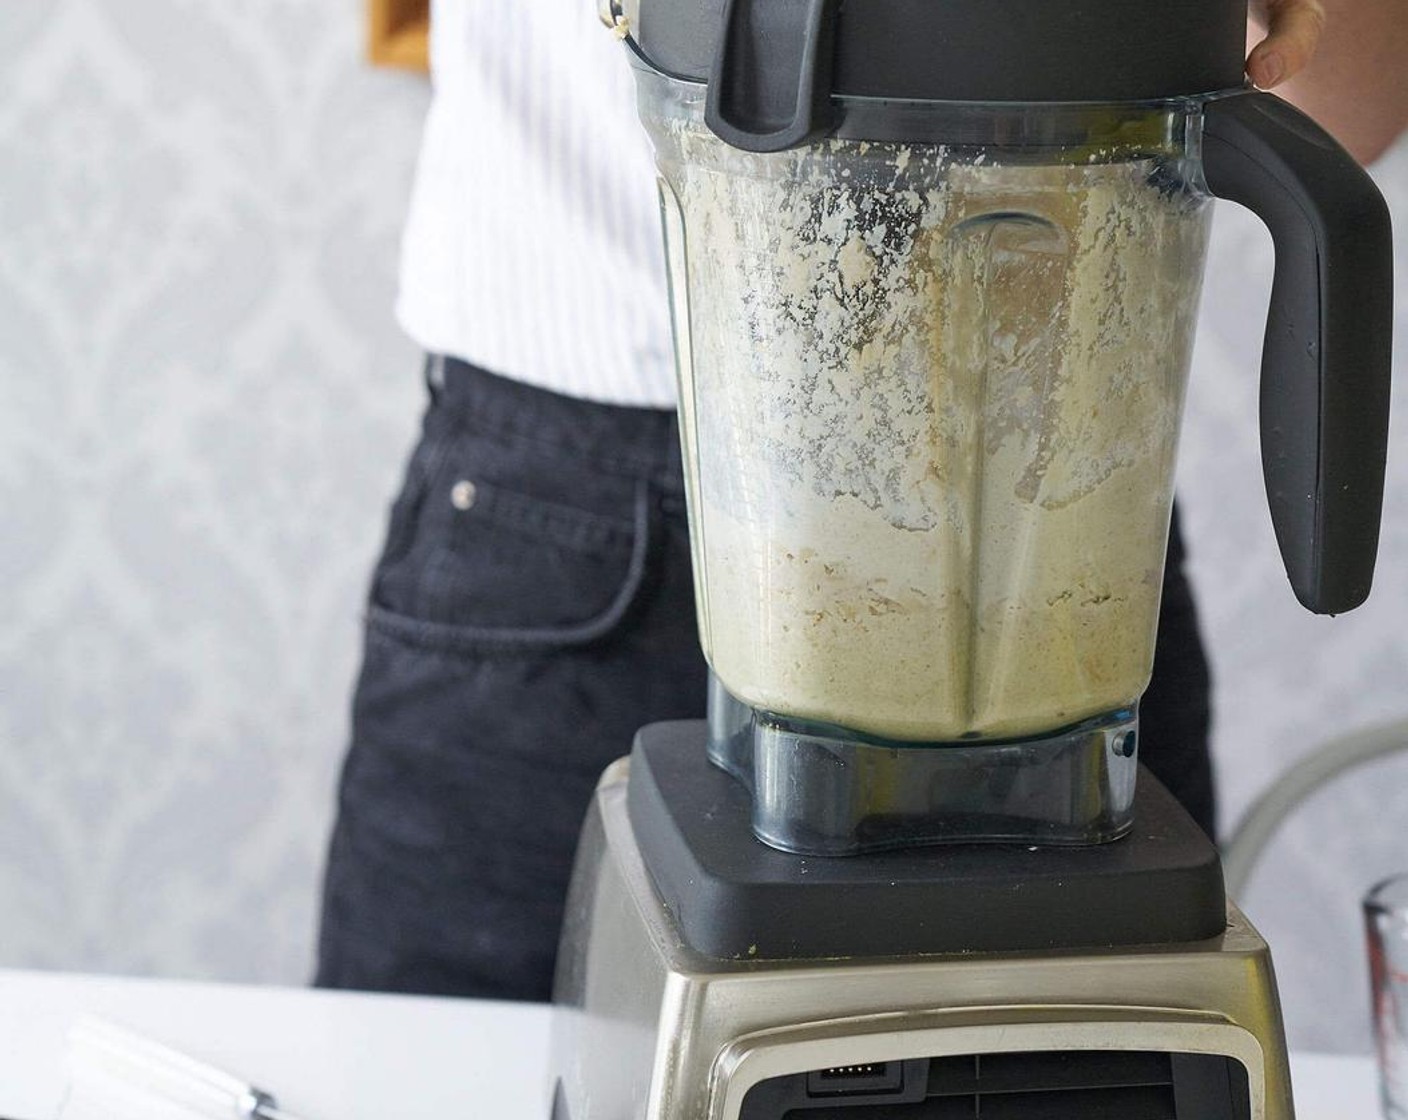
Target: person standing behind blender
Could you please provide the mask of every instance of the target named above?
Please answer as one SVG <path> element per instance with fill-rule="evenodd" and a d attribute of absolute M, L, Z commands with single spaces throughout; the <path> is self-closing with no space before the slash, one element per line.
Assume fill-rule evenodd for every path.
<path fill-rule="evenodd" d="M 428 353 L 429 404 L 372 582 L 363 661 L 326 876 L 316 982 L 322 986 L 546 1001 L 577 834 L 598 775 L 649 721 L 703 716 L 707 673 L 695 626 L 670 331 L 651 151 L 636 118 L 631 71 L 587 0 L 492 5 L 486 0 L 433 0 L 431 60 L 435 86 L 404 243 L 398 318 Z M 1142 702 L 1141 757 L 1210 833 L 1215 815 L 1208 741 L 1208 674 L 1174 523 L 1152 685 Z M 1301 71 L 1314 48 L 1324 16 L 1315 0 L 1272 0 L 1265 5 L 1271 33 L 1249 53 L 1248 76 L 1269 88 Z"/>

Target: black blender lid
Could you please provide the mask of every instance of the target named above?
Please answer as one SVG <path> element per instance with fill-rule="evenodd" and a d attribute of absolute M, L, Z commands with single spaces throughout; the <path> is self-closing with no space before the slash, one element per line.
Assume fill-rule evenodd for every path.
<path fill-rule="evenodd" d="M 1135 102 L 1193 96 L 1242 86 L 1247 0 L 854 0 L 640 0 L 631 33 L 645 60 L 667 75 L 710 84 L 710 102 L 718 102 L 722 139 L 755 150 L 778 150 L 827 132 L 827 106 L 832 96 L 970 102 Z"/>

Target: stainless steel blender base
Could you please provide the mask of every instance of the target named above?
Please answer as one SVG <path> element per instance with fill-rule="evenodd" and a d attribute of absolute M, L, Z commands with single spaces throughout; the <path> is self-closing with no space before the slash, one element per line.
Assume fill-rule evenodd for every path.
<path fill-rule="evenodd" d="M 688 948 L 652 884 L 627 814 L 628 763 L 623 759 L 604 774 L 586 826 L 569 903 L 558 975 L 552 1062 L 557 1120 L 745 1120 L 744 1099 L 752 1088 L 782 1075 L 959 1055 L 1104 1052 L 1215 1055 L 1232 1059 L 1246 1070 L 1247 1095 L 1247 1120 L 1292 1120 L 1293 1110 L 1279 1007 L 1267 945 L 1230 902 L 1226 932 L 1207 941 L 1116 949 L 794 961 L 714 960 Z"/>

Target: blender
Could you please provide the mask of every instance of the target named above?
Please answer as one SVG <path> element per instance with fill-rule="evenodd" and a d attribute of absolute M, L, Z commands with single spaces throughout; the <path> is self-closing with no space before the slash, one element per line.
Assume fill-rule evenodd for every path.
<path fill-rule="evenodd" d="M 826 0 L 611 0 L 602 13 L 624 39 L 659 169 L 701 641 L 712 671 L 709 720 L 649 726 L 601 782 L 583 833 L 560 951 L 553 1066 L 555 1120 L 848 1120 L 865 1117 L 1291 1117 L 1288 1072 L 1269 951 L 1225 893 L 1215 848 L 1138 762 L 1138 702 L 1150 676 L 1181 414 L 1213 196 L 1249 205 L 1272 230 L 1277 260 L 1260 377 L 1263 464 L 1275 533 L 1296 597 L 1319 614 L 1351 610 L 1368 595 L 1377 541 L 1386 439 L 1392 270 L 1387 212 L 1371 180 L 1319 127 L 1276 97 L 1242 88 L 1245 2 Z"/>

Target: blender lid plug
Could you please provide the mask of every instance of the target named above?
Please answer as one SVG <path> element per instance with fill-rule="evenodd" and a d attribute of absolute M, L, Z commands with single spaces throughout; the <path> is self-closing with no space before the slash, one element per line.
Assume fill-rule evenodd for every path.
<path fill-rule="evenodd" d="M 831 109 L 835 22 L 842 0 L 726 0 L 719 50 L 715 53 L 708 86 L 705 120 L 712 132 L 733 147 L 754 151 L 780 151 L 796 147 L 830 131 L 833 125 Z"/>

